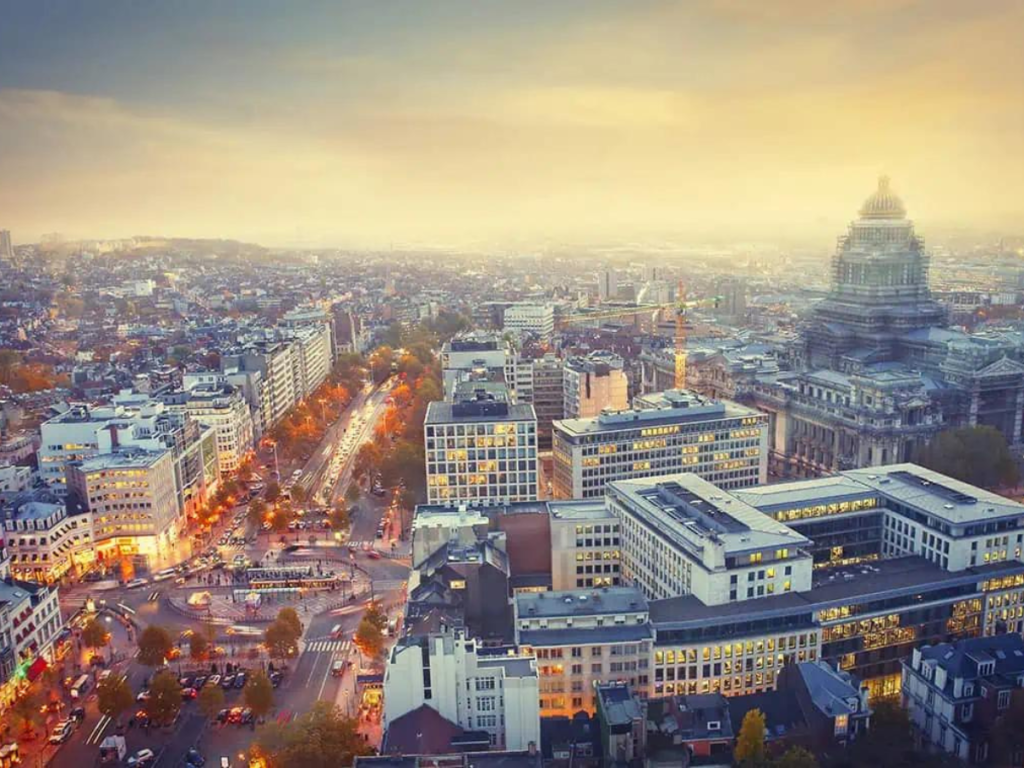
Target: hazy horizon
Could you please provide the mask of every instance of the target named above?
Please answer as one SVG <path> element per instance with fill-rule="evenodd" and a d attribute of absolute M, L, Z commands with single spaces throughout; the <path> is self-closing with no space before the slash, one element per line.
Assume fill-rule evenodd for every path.
<path fill-rule="evenodd" d="M 833 243 L 884 172 L 924 234 L 960 230 L 1019 234 L 1024 204 L 1024 4 L 860 0 L 828 4 L 804 0 L 756 5 L 734 0 L 699 2 L 336 3 L 203 2 L 82 4 L 56 1 L 7 7 L 0 35 L 0 228 L 11 229 L 17 243 L 57 230 L 70 239 L 113 239 L 142 234 L 235 239 L 270 246 L 398 247 L 668 241 Z"/>

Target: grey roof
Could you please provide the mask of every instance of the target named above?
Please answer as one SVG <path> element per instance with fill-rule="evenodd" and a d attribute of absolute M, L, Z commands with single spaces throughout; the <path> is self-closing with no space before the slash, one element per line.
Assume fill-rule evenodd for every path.
<path fill-rule="evenodd" d="M 603 719 L 613 725 L 627 725 L 644 716 L 638 701 L 633 695 L 629 687 L 623 684 L 612 683 L 610 684 L 599 684 L 595 686 L 596 695 L 600 700 Z"/>
<path fill-rule="evenodd" d="M 628 613 L 647 612 L 648 603 L 641 591 L 632 587 L 617 586 L 590 590 L 573 590 L 518 594 L 514 597 L 519 618 L 532 618 L 613 615 Z"/>
<path fill-rule="evenodd" d="M 833 499 L 871 495 L 870 490 L 854 479 L 843 475 L 835 475 L 799 481 L 783 482 L 729 491 L 739 499 L 762 511 L 810 503 L 823 504 Z"/>
<path fill-rule="evenodd" d="M 688 408 L 644 409 L 639 410 L 631 409 L 614 412 L 604 417 L 579 418 L 555 420 L 552 427 L 570 437 L 619 432 L 626 430 L 663 426 L 711 422 L 761 415 L 760 411 L 729 401 L 717 401 L 715 406 Z"/>
<path fill-rule="evenodd" d="M 838 715 L 854 715 L 859 709 L 859 692 L 848 673 L 838 671 L 822 661 L 815 661 L 796 664 L 796 670 L 803 680 L 814 706 L 829 718 Z"/>
<path fill-rule="evenodd" d="M 487 415 L 473 415 L 457 416 L 453 414 L 453 402 L 435 401 L 428 404 L 427 412 L 424 424 L 432 425 L 450 423 L 494 423 L 520 421 L 527 422 L 536 422 L 536 415 L 532 404 L 509 404 L 507 414 Z"/>
<path fill-rule="evenodd" d="M 936 664 L 946 669 L 948 675 L 945 689 L 951 689 L 955 676 L 970 680 L 980 678 L 1002 677 L 1011 679 L 1016 685 L 1016 679 L 1024 670 L 1024 638 L 1014 632 L 1000 635 L 967 639 L 953 644 L 944 643 L 933 646 L 925 646 L 921 648 L 922 659 Z M 987 676 L 979 675 L 978 664 L 984 661 L 994 661 L 994 672 Z"/>
<path fill-rule="evenodd" d="M 612 519 L 616 517 L 607 507 L 603 499 L 583 500 L 551 501 L 547 503 L 548 510 L 552 518 L 559 520 L 589 520 Z"/>

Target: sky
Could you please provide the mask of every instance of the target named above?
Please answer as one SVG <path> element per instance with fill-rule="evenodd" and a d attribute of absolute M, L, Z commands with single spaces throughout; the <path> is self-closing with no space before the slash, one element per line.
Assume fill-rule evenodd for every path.
<path fill-rule="evenodd" d="M 1024 3 L 1014 0 L 813 0 L 648 2 L 644 0 L 408 0 L 324 1 L 210 0 L 14 0 L 4 5 L 0 34 L 0 224 L 22 243 L 54 231 L 70 238 L 114 238 L 140 234 L 243 239 L 269 245 L 372 247 L 419 244 L 524 247 L 553 243 L 758 241 L 834 242 L 884 172 L 920 227 L 1021 233 L 1024 196 Z"/>

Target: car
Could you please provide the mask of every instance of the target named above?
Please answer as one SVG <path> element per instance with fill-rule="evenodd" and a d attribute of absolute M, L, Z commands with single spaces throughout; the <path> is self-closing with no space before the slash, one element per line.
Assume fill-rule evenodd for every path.
<path fill-rule="evenodd" d="M 73 720 L 79 724 L 84 721 L 86 714 L 84 707 L 78 706 L 71 709 L 69 713 L 69 719 Z"/>
<path fill-rule="evenodd" d="M 197 690 L 202 688 L 206 680 L 206 676 L 199 675 L 194 678 L 192 682 L 192 687 L 196 688 Z"/>
<path fill-rule="evenodd" d="M 185 758 L 185 762 L 190 765 L 200 768 L 205 764 L 205 758 L 193 747 L 187 751 Z"/>
<path fill-rule="evenodd" d="M 279 672 L 275 671 L 270 673 L 268 677 L 270 681 L 273 688 L 277 688 L 280 684 L 284 676 Z"/>
<path fill-rule="evenodd" d="M 236 689 L 240 689 L 244 687 L 246 682 L 246 676 L 244 673 L 240 673 L 235 676 L 234 686 Z"/>
<path fill-rule="evenodd" d="M 177 646 L 173 646 L 167 653 L 166 658 L 168 661 L 175 660 L 181 657 L 182 653 L 181 649 Z"/>
<path fill-rule="evenodd" d="M 191 676 L 187 675 L 184 677 L 178 677 L 178 684 L 183 688 L 192 688 L 192 680 Z"/>
<path fill-rule="evenodd" d="M 225 689 L 228 689 L 232 687 L 235 679 L 235 674 L 226 674 L 222 676 L 220 683 L 221 687 Z"/>
<path fill-rule="evenodd" d="M 249 724 L 253 722 L 254 718 L 253 711 L 248 707 L 242 710 L 240 724 Z"/>
<path fill-rule="evenodd" d="M 221 709 L 216 716 L 216 721 L 222 724 L 227 723 L 229 718 L 229 709 Z"/>
<path fill-rule="evenodd" d="M 52 729 L 51 734 L 48 740 L 50 744 L 63 744 L 70 737 L 74 730 L 75 726 L 75 722 L 66 720 L 58 723 Z"/>
<path fill-rule="evenodd" d="M 148 689 L 146 689 L 137 694 L 136 701 L 141 703 L 150 700 L 150 693 Z"/>
<path fill-rule="evenodd" d="M 181 696 L 183 700 L 191 700 L 196 699 L 198 694 L 197 690 L 193 687 L 187 687 L 183 688 L 182 687 Z"/>
<path fill-rule="evenodd" d="M 367 553 L 367 558 L 377 560 L 381 559 L 381 554 L 375 550 L 369 550 Z"/>
<path fill-rule="evenodd" d="M 228 715 L 227 722 L 234 724 L 240 724 L 242 716 L 243 708 L 239 707 L 234 707 L 229 711 Z"/>
<path fill-rule="evenodd" d="M 332 666 L 331 671 L 332 676 L 336 677 L 340 677 L 344 674 L 345 666 L 344 660 L 339 659 L 333 662 Z"/>
<path fill-rule="evenodd" d="M 155 759 L 155 754 L 151 749 L 145 748 L 133 754 L 127 759 L 126 764 L 130 768 L 135 768 L 143 766 L 147 766 L 153 763 Z"/>
<path fill-rule="evenodd" d="M 145 585 L 149 583 L 148 579 L 144 578 L 135 578 L 128 581 L 125 585 L 125 589 L 131 589 L 140 587 Z"/>
<path fill-rule="evenodd" d="M 336 640 L 344 638 L 344 632 L 343 628 L 341 624 L 337 624 L 332 627 L 330 633 L 330 637 Z"/>
<path fill-rule="evenodd" d="M 135 713 L 134 718 L 135 724 L 141 727 L 147 727 L 150 723 L 150 718 L 148 714 L 145 710 L 140 709 Z"/>
<path fill-rule="evenodd" d="M 214 674 L 209 676 L 205 682 L 205 685 L 211 686 L 217 686 L 221 683 L 221 678 L 219 674 Z"/>

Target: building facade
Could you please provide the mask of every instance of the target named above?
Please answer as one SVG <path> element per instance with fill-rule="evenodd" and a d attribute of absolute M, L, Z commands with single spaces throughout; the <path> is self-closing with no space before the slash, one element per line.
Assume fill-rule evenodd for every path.
<path fill-rule="evenodd" d="M 550 342 L 554 333 L 554 307 L 550 304 L 517 303 L 511 305 L 504 310 L 503 321 L 503 332 L 519 335 L 529 334 L 544 342 Z"/>
<path fill-rule="evenodd" d="M 723 488 L 745 487 L 764 482 L 767 477 L 768 418 L 756 410 L 733 403 L 714 401 L 692 393 L 671 390 L 666 392 L 634 398 L 634 409 L 602 414 L 594 418 L 560 420 L 553 423 L 553 493 L 556 498 L 594 498 L 602 495 L 606 484 L 618 480 L 656 476 L 684 471 L 693 472 Z"/>
<path fill-rule="evenodd" d="M 608 409 L 619 411 L 629 408 L 628 379 L 623 369 L 625 361 L 618 355 L 604 351 L 592 353 L 586 357 L 571 357 L 563 363 L 563 419 L 594 418 Z"/>
<path fill-rule="evenodd" d="M 429 404 L 424 422 L 428 503 L 458 503 L 469 500 L 496 504 L 536 500 L 538 491 L 536 415 L 531 404 L 511 404 L 506 386 L 479 382 L 467 382 L 458 387 L 454 402 L 433 402 Z"/>
<path fill-rule="evenodd" d="M 603 500 L 587 501 L 566 501 L 548 502 L 552 555 L 551 590 L 559 591 L 621 585 L 621 563 L 620 522 Z"/>
<path fill-rule="evenodd" d="M 92 521 L 90 512 L 68 516 L 64 504 L 32 500 L 12 507 L 3 516 L 4 545 L 9 555 L 9 571 L 15 579 L 40 583 L 52 583 L 66 576 L 76 576 L 88 569 L 96 561 L 92 535 Z"/>

